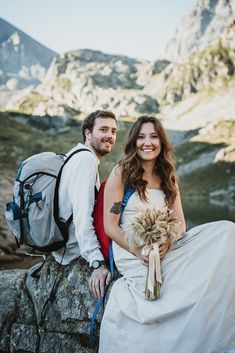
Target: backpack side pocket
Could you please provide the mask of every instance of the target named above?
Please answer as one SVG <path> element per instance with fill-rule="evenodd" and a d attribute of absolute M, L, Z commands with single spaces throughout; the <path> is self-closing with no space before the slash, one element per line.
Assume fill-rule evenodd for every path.
<path fill-rule="evenodd" d="M 27 232 L 28 233 L 29 231 L 29 226 L 28 221 L 27 214 L 23 215 L 20 208 L 16 202 L 12 201 L 6 205 L 5 216 L 8 225 L 10 230 L 15 237 L 18 246 L 24 242 L 24 238 Z"/>

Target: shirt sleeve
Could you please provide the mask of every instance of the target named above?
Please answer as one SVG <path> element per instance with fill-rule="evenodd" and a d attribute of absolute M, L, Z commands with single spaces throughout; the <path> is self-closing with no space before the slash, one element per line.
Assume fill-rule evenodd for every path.
<path fill-rule="evenodd" d="M 103 256 L 100 250 L 100 246 L 96 236 L 93 224 L 93 219 L 92 215 L 95 201 L 95 186 L 98 175 L 98 166 L 96 158 L 92 153 L 81 152 L 76 158 L 71 159 L 70 178 L 68 189 L 69 197 L 72 203 L 73 217 L 73 221 L 75 229 L 75 234 L 80 250 L 81 256 L 91 265 L 94 260 L 104 260 Z"/>

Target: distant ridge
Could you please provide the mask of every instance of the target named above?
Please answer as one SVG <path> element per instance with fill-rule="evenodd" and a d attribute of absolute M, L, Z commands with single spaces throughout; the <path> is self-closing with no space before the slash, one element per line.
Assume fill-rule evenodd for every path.
<path fill-rule="evenodd" d="M 22 40 L 27 42 L 29 47 L 31 48 L 27 48 L 34 51 L 35 61 L 40 62 L 43 66 L 48 67 L 50 64 L 53 58 L 58 56 L 58 53 L 48 48 L 19 29 L 7 21 L 0 17 L 0 46 L 9 39 L 10 36 L 15 33 L 18 33 Z M 43 48 L 43 55 L 41 55 L 41 52 Z M 37 56 L 40 52 L 40 56 L 38 58 Z"/>
<path fill-rule="evenodd" d="M 234 18 L 235 10 L 235 0 L 198 0 L 196 3 L 182 19 L 180 24 L 176 30 L 175 34 L 171 40 L 167 43 L 165 52 L 162 57 L 173 62 L 181 62 L 186 57 L 195 51 L 201 50 L 213 43 L 224 30 L 228 24 Z"/>
<path fill-rule="evenodd" d="M 7 88 L 12 89 L 16 89 L 26 87 L 31 83 L 39 83 L 43 77 L 53 58 L 58 56 L 58 54 L 35 40 L 25 33 L 5 20 L 0 17 L 0 85 L 7 84 Z"/>

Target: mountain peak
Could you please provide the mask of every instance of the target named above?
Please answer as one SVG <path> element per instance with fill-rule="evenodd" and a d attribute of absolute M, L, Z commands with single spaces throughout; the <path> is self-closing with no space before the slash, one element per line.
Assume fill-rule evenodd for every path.
<path fill-rule="evenodd" d="M 33 47 L 32 49 L 40 48 L 40 49 L 44 48 L 47 51 L 48 55 L 53 57 L 58 55 L 59 54 L 55 52 L 42 44 L 28 35 L 24 32 L 7 21 L 0 17 L 0 46 L 6 41 L 10 38 L 13 40 L 18 38 L 18 42 L 20 37 L 25 42 L 27 42 L 34 46 Z M 50 61 L 51 63 L 51 58 Z"/>
<path fill-rule="evenodd" d="M 193 52 L 198 50 L 202 50 L 215 40 L 224 30 L 227 24 L 235 14 L 235 0 L 198 0 L 196 4 L 183 18 L 172 39 L 168 43 L 165 50 L 164 57 L 169 60 L 175 62 L 179 62 L 189 55 Z"/>
<path fill-rule="evenodd" d="M 0 84 L 5 85 L 11 90 L 25 87 L 31 84 L 34 84 L 39 82 L 52 61 L 53 57 L 57 57 L 58 54 L 41 44 L 19 29 L 0 17 L 0 70 L 2 74 L 0 74 Z"/>

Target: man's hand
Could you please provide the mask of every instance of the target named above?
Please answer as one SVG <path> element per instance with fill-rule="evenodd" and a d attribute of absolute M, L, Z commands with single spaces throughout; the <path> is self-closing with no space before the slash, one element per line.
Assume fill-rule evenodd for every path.
<path fill-rule="evenodd" d="M 96 298 L 99 298 L 104 296 L 104 286 L 109 284 L 111 280 L 111 274 L 109 270 L 107 269 L 105 265 L 101 265 L 98 269 L 93 270 L 89 282 L 89 286 L 93 293 Z"/>

